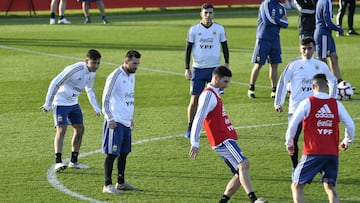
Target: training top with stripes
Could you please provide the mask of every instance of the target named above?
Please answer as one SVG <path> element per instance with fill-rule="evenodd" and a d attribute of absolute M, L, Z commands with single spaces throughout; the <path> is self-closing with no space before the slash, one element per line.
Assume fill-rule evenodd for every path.
<path fill-rule="evenodd" d="M 45 103 L 43 107 L 48 110 L 52 109 L 53 105 L 60 106 L 70 106 L 78 104 L 78 98 L 81 92 L 85 89 L 90 103 L 96 112 L 100 113 L 101 112 L 96 96 L 94 89 L 94 80 L 96 73 L 94 72 L 90 72 L 85 62 L 78 62 L 68 66 L 53 79 L 50 84 L 48 90 Z"/>

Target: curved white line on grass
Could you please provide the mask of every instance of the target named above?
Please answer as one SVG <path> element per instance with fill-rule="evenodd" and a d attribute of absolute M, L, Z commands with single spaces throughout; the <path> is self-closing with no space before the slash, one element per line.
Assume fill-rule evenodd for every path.
<path fill-rule="evenodd" d="M 102 201 L 94 199 L 72 191 L 66 187 L 58 181 L 56 173 L 54 171 L 54 165 L 53 165 L 48 169 L 47 174 L 47 181 L 56 189 L 66 194 L 82 200 L 83 200 L 96 203 L 103 203 Z M 167 139 L 184 136 L 184 134 L 178 134 L 176 135 L 172 135 L 160 137 L 152 138 L 145 139 L 133 142 L 133 144 L 138 144 Z M 253 128 L 264 127 L 275 126 L 287 124 L 288 123 L 275 123 L 273 124 L 254 125 L 248 126 L 240 126 L 234 128 L 236 129 Z M 84 157 L 89 156 L 96 153 L 101 153 L 101 149 L 100 149 L 92 151 L 79 154 L 79 157 Z M 71 160 L 68 158 L 63 160 L 65 161 L 63 162 L 68 162 Z"/>

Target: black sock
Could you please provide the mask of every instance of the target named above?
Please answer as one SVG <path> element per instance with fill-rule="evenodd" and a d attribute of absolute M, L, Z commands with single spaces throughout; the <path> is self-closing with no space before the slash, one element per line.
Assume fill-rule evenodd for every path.
<path fill-rule="evenodd" d="M 340 77 L 337 81 L 339 83 L 343 81 Z"/>
<path fill-rule="evenodd" d="M 188 125 L 188 130 L 191 130 L 192 124 L 192 122 L 189 122 Z"/>
<path fill-rule="evenodd" d="M 257 199 L 257 198 L 254 192 L 250 192 L 248 195 L 248 196 L 252 203 L 256 201 Z"/>
<path fill-rule="evenodd" d="M 249 86 L 249 90 L 254 91 L 255 91 L 255 85 L 254 84 L 250 84 Z"/>
<path fill-rule="evenodd" d="M 220 203 L 227 203 L 230 198 L 231 197 L 229 197 L 225 195 L 223 195 L 219 202 Z"/>
<path fill-rule="evenodd" d="M 62 157 L 61 159 L 62 154 L 60 153 L 55 153 L 56 164 L 57 163 L 61 163 L 62 161 Z"/>
<path fill-rule="evenodd" d="M 77 163 L 78 161 L 78 152 L 72 152 L 71 158 L 71 162 L 73 163 Z"/>
<path fill-rule="evenodd" d="M 105 186 L 106 186 L 110 184 L 112 184 L 112 177 L 111 179 L 112 173 L 114 160 L 115 160 L 117 156 L 116 155 L 108 154 L 107 155 L 104 162 L 104 168 L 105 184 L 104 182 Z"/>
<path fill-rule="evenodd" d="M 59 20 L 62 20 L 64 17 L 65 16 L 59 16 Z"/>
<path fill-rule="evenodd" d="M 272 87 L 272 92 L 276 92 L 276 87 Z"/>
<path fill-rule="evenodd" d="M 55 18 L 55 13 L 53 11 L 50 16 L 50 18 Z"/>

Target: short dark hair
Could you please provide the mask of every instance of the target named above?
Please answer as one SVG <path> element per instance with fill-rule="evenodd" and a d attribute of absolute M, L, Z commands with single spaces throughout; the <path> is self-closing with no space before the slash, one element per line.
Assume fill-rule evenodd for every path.
<path fill-rule="evenodd" d="M 300 42 L 301 45 L 307 45 L 311 43 L 313 43 L 314 46 L 315 44 L 315 40 L 311 37 L 307 37 L 309 36 L 302 38 Z"/>
<path fill-rule="evenodd" d="M 101 56 L 100 52 L 94 49 L 90 49 L 87 53 L 86 57 L 91 59 L 93 60 L 97 60 L 101 58 Z"/>
<path fill-rule="evenodd" d="M 229 69 L 225 66 L 219 66 L 215 68 L 213 72 L 214 75 L 218 75 L 221 78 L 226 76 L 227 77 L 232 77 L 232 73 L 230 69 Z"/>
<path fill-rule="evenodd" d="M 130 50 L 126 53 L 125 57 L 130 59 L 135 58 L 139 58 L 137 59 L 141 58 L 141 55 L 138 51 L 134 50 Z"/>
<path fill-rule="evenodd" d="M 327 79 L 325 74 L 317 74 L 313 76 L 313 83 L 317 84 L 321 87 L 323 87 L 327 86 Z"/>
<path fill-rule="evenodd" d="M 211 8 L 214 9 L 214 6 L 212 4 L 208 3 L 204 3 L 204 5 L 203 3 L 200 9 L 201 12 L 203 9 L 207 9 Z"/>

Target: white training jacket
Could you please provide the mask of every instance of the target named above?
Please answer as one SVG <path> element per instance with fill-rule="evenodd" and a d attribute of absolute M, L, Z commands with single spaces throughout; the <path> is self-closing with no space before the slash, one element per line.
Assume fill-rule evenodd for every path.
<path fill-rule="evenodd" d="M 279 105 L 283 106 L 286 97 L 287 91 L 287 85 L 290 81 L 290 88 L 291 92 L 289 98 L 289 106 L 288 113 L 293 114 L 295 110 L 301 101 L 305 99 L 314 94 L 312 88 L 312 80 L 315 75 L 321 73 L 326 75 L 328 81 L 329 91 L 329 95 L 334 98 L 336 98 L 337 92 L 337 80 L 334 74 L 330 70 L 326 63 L 312 57 L 311 59 L 307 59 L 299 57 L 289 63 L 283 71 L 278 81 L 276 94 L 274 102 L 274 107 L 277 107 Z"/>
<path fill-rule="evenodd" d="M 107 78 L 103 92 L 102 99 L 102 105 L 103 103 L 102 109 L 104 117 L 108 122 L 113 120 L 122 124 L 127 127 L 131 127 L 131 121 L 133 120 L 134 110 L 134 96 L 135 78 L 135 74 L 129 74 L 124 70 L 122 66 L 114 70 Z"/>
<path fill-rule="evenodd" d="M 53 79 L 50 84 L 48 90 L 46 97 L 45 103 L 43 106 L 44 109 L 49 110 L 53 108 L 53 106 L 70 106 L 78 104 L 78 98 L 81 92 L 85 89 L 90 103 L 94 109 L 97 113 L 101 113 L 100 109 L 93 86 L 94 84 L 95 72 L 91 72 L 89 71 L 85 62 L 79 62 L 68 66 Z"/>

